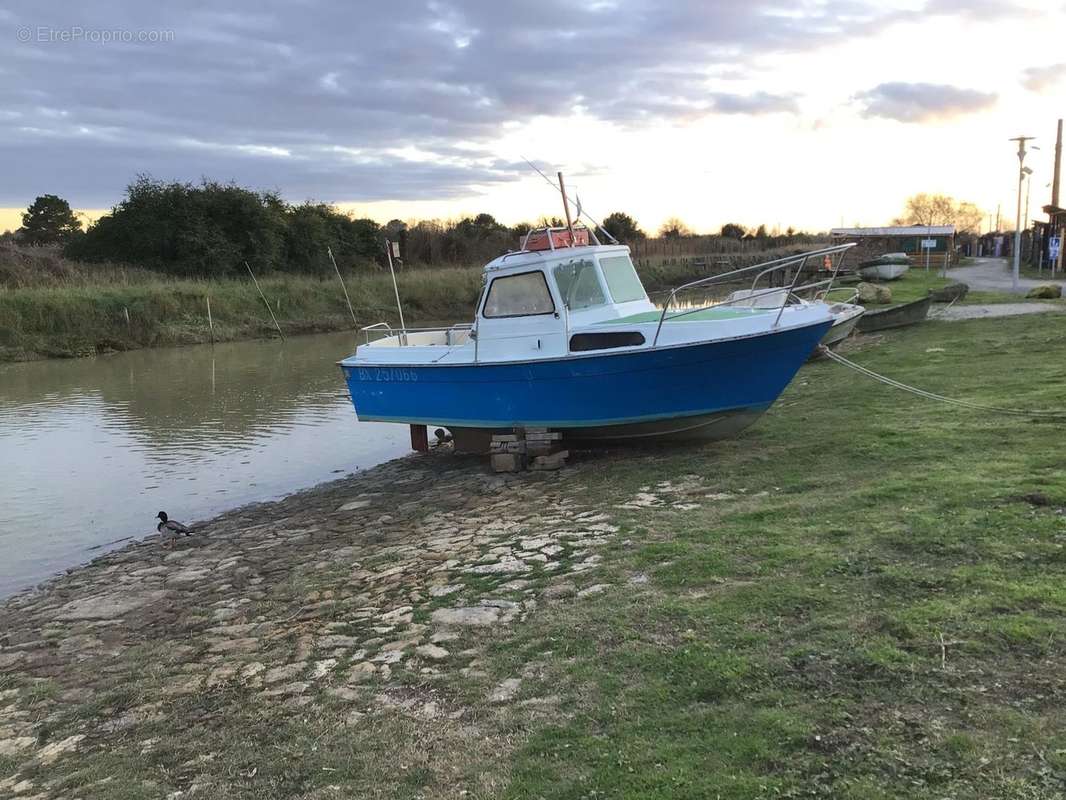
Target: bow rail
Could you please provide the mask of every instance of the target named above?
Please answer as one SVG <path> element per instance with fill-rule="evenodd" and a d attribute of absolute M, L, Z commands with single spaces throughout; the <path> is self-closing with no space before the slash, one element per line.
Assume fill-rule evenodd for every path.
<path fill-rule="evenodd" d="M 783 296 L 773 327 L 777 328 L 785 306 L 794 292 L 814 289 L 826 285 L 825 293 L 832 291 L 832 285 L 840 271 L 846 252 L 857 245 L 854 243 L 847 243 L 787 256 L 689 282 L 673 289 L 664 303 L 652 345 L 656 346 L 663 325 L 668 319 L 673 320 L 683 316 L 705 310 L 708 306 L 687 310 L 667 316 L 678 294 L 697 288 L 727 283 L 733 283 L 743 276 L 756 272 L 752 287 L 752 293 L 747 296 L 714 304 L 719 306 L 751 301 L 755 298 L 781 292 Z M 797 286 L 798 279 L 803 274 L 809 259 L 831 257 L 838 254 L 831 277 L 825 280 Z M 756 289 L 758 281 L 765 275 L 792 267 L 798 265 L 788 287 L 774 287 L 764 290 Z"/>

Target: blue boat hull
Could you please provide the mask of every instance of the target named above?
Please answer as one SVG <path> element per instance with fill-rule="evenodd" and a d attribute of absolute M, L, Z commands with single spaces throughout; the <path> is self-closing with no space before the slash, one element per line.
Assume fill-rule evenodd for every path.
<path fill-rule="evenodd" d="M 735 339 L 660 348 L 536 361 L 451 366 L 342 364 L 351 397 L 360 419 L 481 429 L 542 426 L 604 439 L 612 430 L 631 429 L 638 435 L 652 435 L 658 430 L 680 433 L 705 428 L 727 436 L 754 420 L 775 401 L 831 325 L 827 322 Z"/>

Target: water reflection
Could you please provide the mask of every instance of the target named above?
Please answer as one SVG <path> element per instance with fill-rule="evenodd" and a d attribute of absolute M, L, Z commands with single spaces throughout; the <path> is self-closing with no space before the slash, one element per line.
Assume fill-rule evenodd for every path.
<path fill-rule="evenodd" d="M 332 334 L 292 339 L 134 352 L 90 359 L 0 366 L 0 546 L 0 596 L 34 583 L 61 568 L 79 563 L 94 553 L 88 548 L 154 531 L 153 515 L 162 508 L 183 522 L 203 517 L 242 503 L 275 497 L 406 452 L 409 445 L 405 427 L 356 421 L 335 361 L 354 349 L 354 334 Z"/>

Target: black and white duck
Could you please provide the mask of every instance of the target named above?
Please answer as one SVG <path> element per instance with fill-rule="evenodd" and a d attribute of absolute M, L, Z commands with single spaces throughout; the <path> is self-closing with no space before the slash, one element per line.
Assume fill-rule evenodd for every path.
<path fill-rule="evenodd" d="M 191 536 L 192 530 L 187 526 L 174 520 L 170 520 L 165 510 L 157 513 L 157 519 L 160 520 L 157 526 L 157 530 L 164 538 L 164 543 L 182 534 L 186 536 Z"/>

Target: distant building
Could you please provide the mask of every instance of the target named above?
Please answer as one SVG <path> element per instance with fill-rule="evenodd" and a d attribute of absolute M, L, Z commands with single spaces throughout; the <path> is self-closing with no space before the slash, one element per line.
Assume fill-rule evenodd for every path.
<path fill-rule="evenodd" d="M 924 255 L 923 242 L 931 242 L 933 246 L 927 247 L 933 255 L 953 252 L 956 230 L 954 225 L 942 225 L 940 226 L 903 226 L 856 228 L 833 228 L 830 233 L 832 238 L 855 241 L 863 245 L 864 250 L 868 248 L 872 250 L 880 248 L 881 252 L 901 252 L 911 255 Z"/>
<path fill-rule="evenodd" d="M 1049 218 L 1047 222 L 1033 220 L 1033 249 L 1029 262 L 1038 266 L 1051 266 L 1053 261 L 1056 269 L 1062 262 L 1058 256 L 1058 251 L 1052 249 L 1052 238 L 1058 238 L 1060 246 L 1066 232 L 1066 210 L 1053 204 L 1043 206 L 1043 211 Z"/>

